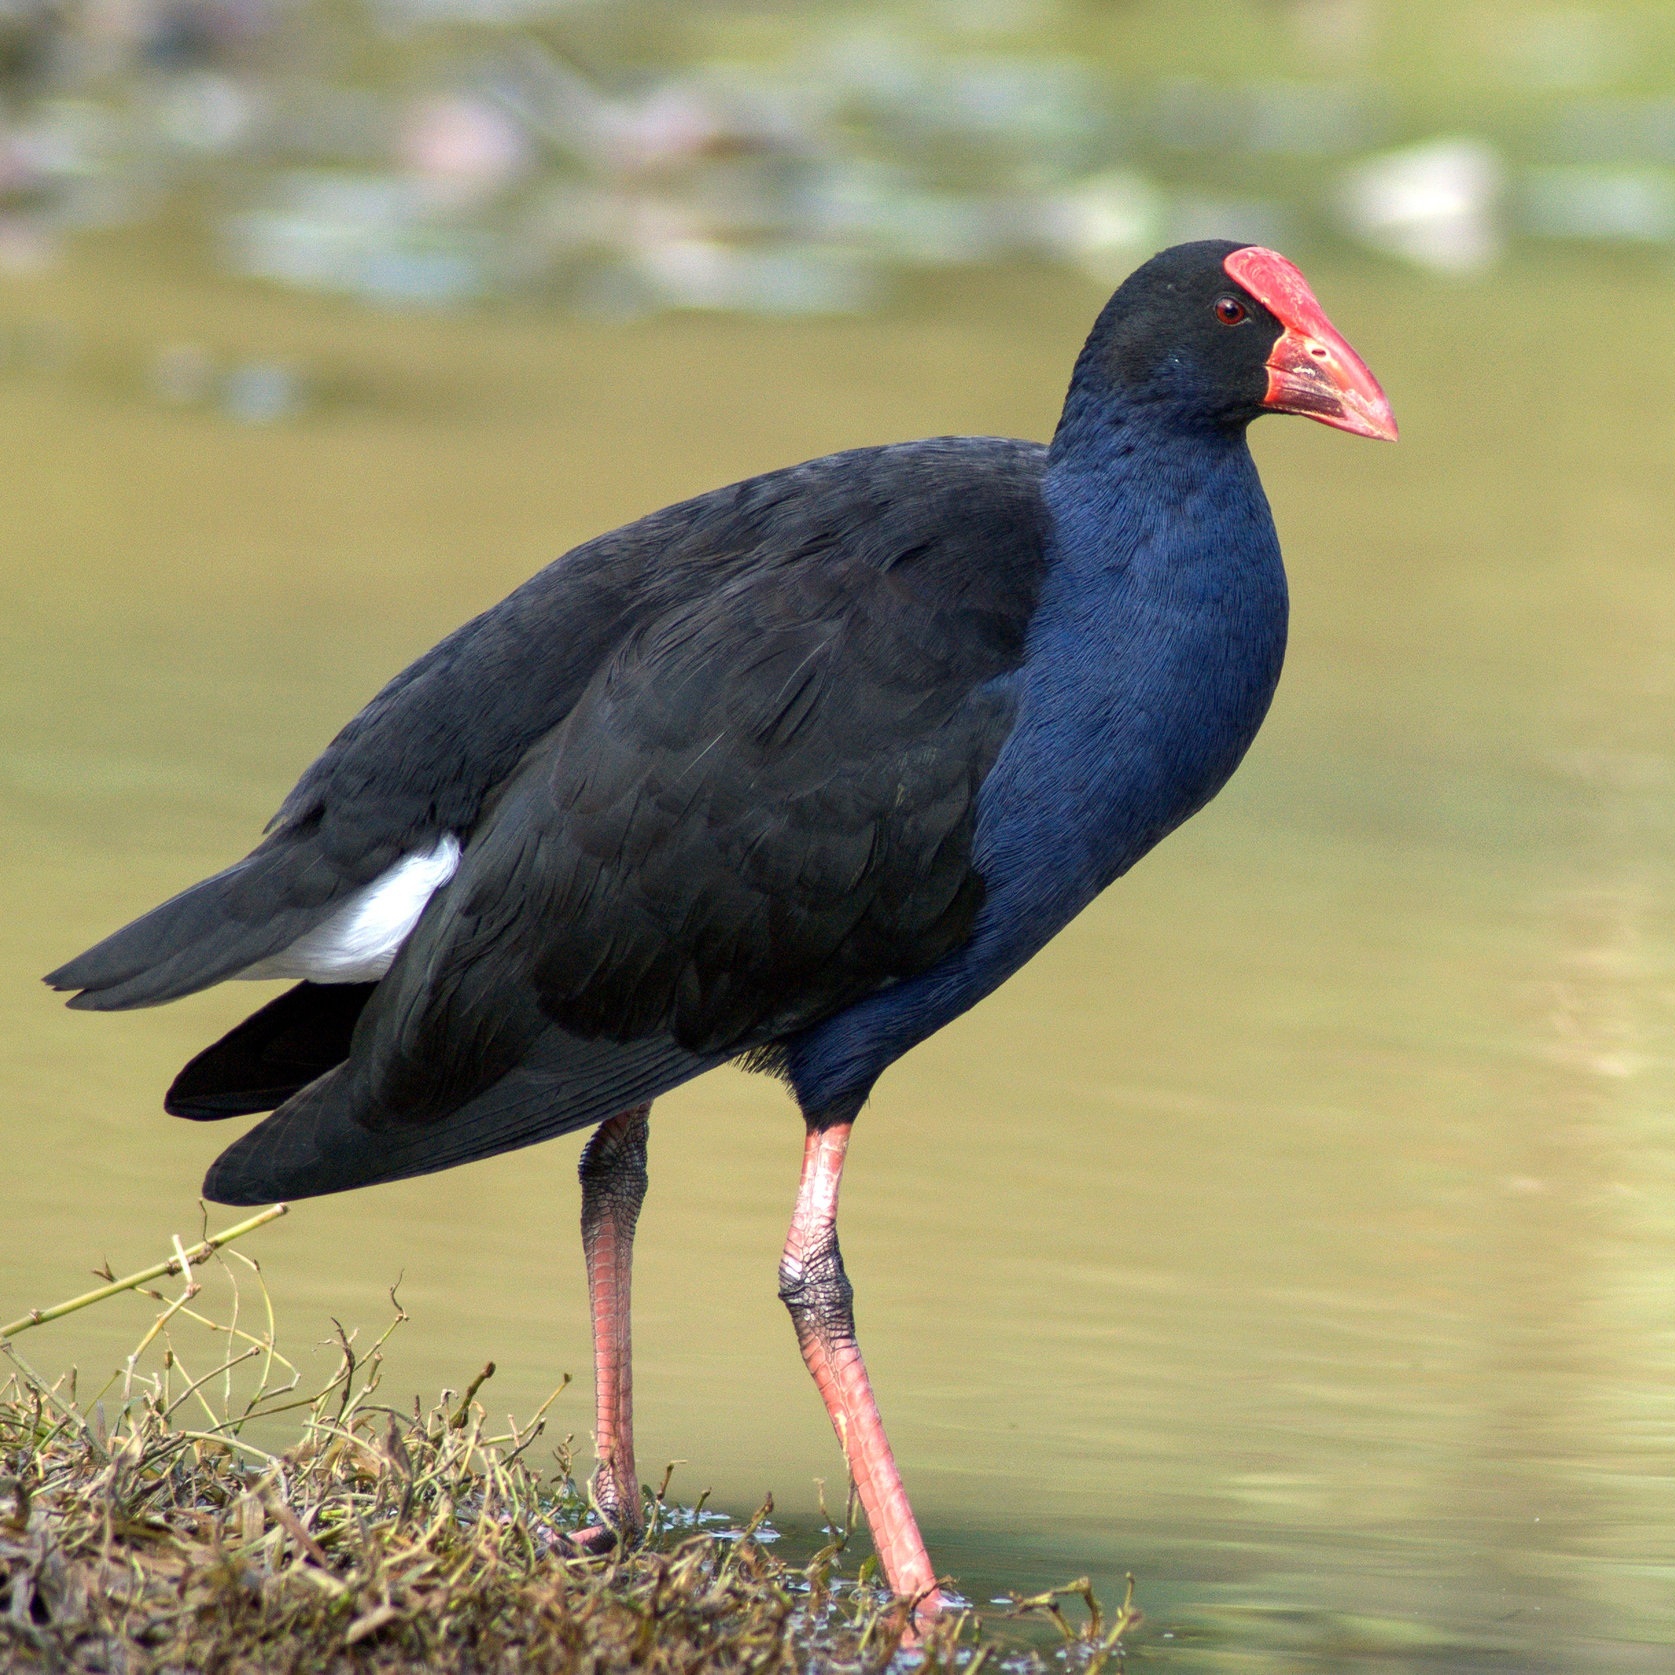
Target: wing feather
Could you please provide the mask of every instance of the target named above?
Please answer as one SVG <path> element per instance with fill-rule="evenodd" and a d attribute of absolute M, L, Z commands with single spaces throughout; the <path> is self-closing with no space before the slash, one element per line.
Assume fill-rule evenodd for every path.
<path fill-rule="evenodd" d="M 1009 635 L 972 607 L 941 543 L 919 540 L 912 555 L 884 567 L 826 545 L 818 555 L 788 554 L 627 636 L 557 728 L 533 750 L 466 852 L 454 884 L 433 906 L 368 1009 L 362 1104 L 370 1126 L 437 1120 L 436 1068 L 472 1086 L 504 1073 L 511 1038 L 551 1025 L 584 1039 L 667 1040 L 696 1057 L 730 1056 L 787 1036 L 886 984 L 924 970 L 966 937 L 984 892 L 970 855 L 978 790 L 1012 723 L 1011 683 L 1033 599 L 1030 532 L 1021 532 Z M 942 562 L 943 578 L 915 573 Z"/>

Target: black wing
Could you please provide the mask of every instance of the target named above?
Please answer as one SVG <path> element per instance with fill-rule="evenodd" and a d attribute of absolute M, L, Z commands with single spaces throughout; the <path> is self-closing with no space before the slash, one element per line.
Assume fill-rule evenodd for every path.
<path fill-rule="evenodd" d="M 354 718 L 303 775 L 251 855 L 167 901 L 48 975 L 52 988 L 81 991 L 68 1004 L 82 1009 L 120 1009 L 161 1003 L 205 988 L 281 952 L 406 855 L 431 848 L 445 832 L 465 838 L 477 825 L 485 803 L 534 744 L 560 723 L 625 636 L 798 545 L 807 552 L 853 535 L 856 551 L 892 544 L 892 485 L 912 487 L 952 455 L 971 473 L 989 473 L 1004 487 L 1039 480 L 1041 449 L 996 439 L 948 439 L 831 456 L 736 484 L 668 508 L 576 548 L 402 671 Z"/>
<path fill-rule="evenodd" d="M 348 1062 L 248 1136 L 211 1176 L 211 1195 L 284 1187 L 262 1147 L 295 1150 L 298 1134 L 428 1128 L 441 1166 L 461 1160 L 448 1132 L 468 1117 L 476 1156 L 592 1121 L 731 1055 L 784 1038 L 882 985 L 924 969 L 965 939 L 983 894 L 970 857 L 978 789 L 1012 723 L 1010 673 L 1020 663 L 1043 561 L 1038 449 L 960 439 L 845 458 L 846 471 L 785 497 L 748 563 L 721 570 L 710 586 L 636 623 L 497 797 L 448 887 L 438 894 L 364 1012 Z M 501 1083 L 522 1085 L 537 1060 L 553 1110 L 533 1133 L 523 1099 L 504 1133 L 484 1118 Z M 569 1083 L 563 1041 L 591 1045 Z M 328 1178 L 310 1138 L 309 1181 Z"/>

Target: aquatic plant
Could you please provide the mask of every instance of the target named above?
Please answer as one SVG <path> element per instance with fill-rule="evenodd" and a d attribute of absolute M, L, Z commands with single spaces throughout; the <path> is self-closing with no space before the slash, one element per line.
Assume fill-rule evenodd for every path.
<path fill-rule="evenodd" d="M 382 1394 L 384 1345 L 407 1317 L 392 1289 L 392 1321 L 369 1346 L 334 1322 L 335 1367 L 313 1391 L 276 1341 L 274 1312 L 258 1261 L 231 1245 L 285 1211 L 279 1205 L 149 1266 L 120 1279 L 106 1267 L 96 1290 L 0 1326 L 0 1352 L 12 1370 L 0 1393 L 0 1666 L 62 1671 L 555 1672 L 669 1671 L 671 1675 L 774 1675 L 777 1671 L 881 1671 L 899 1660 L 929 1674 L 1001 1664 L 1013 1675 L 1040 1675 L 1049 1662 L 1014 1626 L 1030 1616 L 1056 1623 L 1064 1650 L 1052 1663 L 1092 1674 L 1121 1667 L 1121 1637 L 1139 1621 L 1131 1600 L 1108 1622 L 1085 1581 L 1023 1600 L 1002 1618 L 955 1612 L 913 1640 L 903 1606 L 873 1584 L 871 1558 L 844 1576 L 854 1506 L 800 1566 L 769 1551 L 771 1501 L 745 1524 L 668 1500 L 669 1473 L 648 1500 L 649 1539 L 639 1549 L 603 1558 L 571 1558 L 565 1537 L 593 1516 L 567 1440 L 548 1436 L 548 1416 L 564 1384 L 526 1421 L 492 1433 L 480 1394 L 495 1365 L 429 1406 L 392 1407 Z M 124 1293 L 139 1293 L 160 1308 L 105 1387 L 85 1394 L 75 1372 L 49 1380 L 16 1347 L 19 1334 Z M 554 1469 L 543 1476 L 534 1447 L 544 1439 Z M 1087 1605 L 1072 1623 L 1060 1602 L 1074 1595 Z"/>

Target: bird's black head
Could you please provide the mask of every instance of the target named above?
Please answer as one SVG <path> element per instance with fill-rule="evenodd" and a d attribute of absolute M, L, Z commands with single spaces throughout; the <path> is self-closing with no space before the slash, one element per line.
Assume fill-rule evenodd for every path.
<path fill-rule="evenodd" d="M 1370 371 L 1329 322 L 1297 268 L 1273 251 L 1225 240 L 1207 240 L 1175 246 L 1149 259 L 1124 282 L 1099 316 L 1078 363 L 1076 381 L 1098 400 L 1114 400 L 1124 409 L 1148 408 L 1185 427 L 1241 428 L 1265 412 L 1296 412 L 1358 434 L 1394 441 L 1397 430 L 1388 403 Z"/>

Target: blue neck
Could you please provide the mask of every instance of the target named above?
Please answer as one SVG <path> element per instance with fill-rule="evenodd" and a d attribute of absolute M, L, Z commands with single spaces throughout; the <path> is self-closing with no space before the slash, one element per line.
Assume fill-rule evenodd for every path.
<path fill-rule="evenodd" d="M 924 974 L 876 994 L 809 1032 L 790 1051 L 791 1077 L 805 1109 L 823 1110 L 861 1099 L 884 1066 L 1006 979 L 1104 888 L 1221 789 L 1254 738 L 1277 683 L 1286 638 L 1287 588 L 1271 516 L 1242 430 L 1189 431 L 1160 409 L 1080 397 L 1074 383 L 1042 483 L 1050 527 L 1048 562 L 1022 668 L 1007 678 L 1017 703 L 1016 723 L 980 794 L 973 858 L 987 885 L 984 905 L 969 943 Z"/>
<path fill-rule="evenodd" d="M 1031 905 L 1015 924 L 1021 938 L 1056 918 L 1030 951 L 1219 790 L 1246 752 L 1269 706 L 1283 659 L 1287 617 L 1286 581 L 1271 516 L 1242 428 L 1189 431 L 1154 408 L 1128 412 L 1109 400 L 1084 409 L 1074 390 L 1051 451 L 1043 489 L 1051 526 L 1050 560 L 1031 632 L 1016 729 L 984 788 L 975 856 L 995 902 L 1025 893 Z M 1030 848 L 1039 843 L 1051 852 L 1050 881 Z"/>

